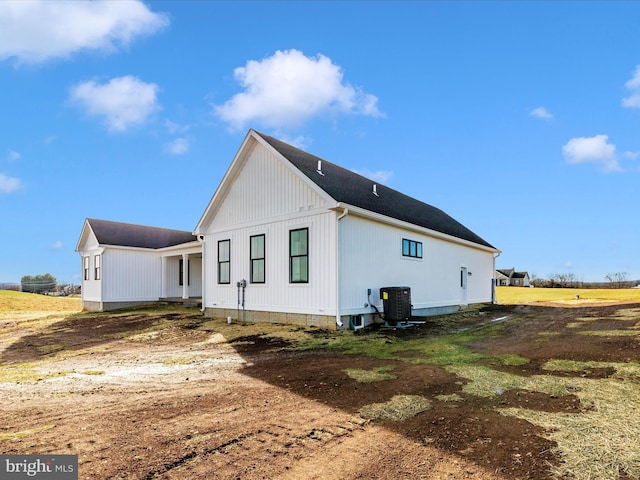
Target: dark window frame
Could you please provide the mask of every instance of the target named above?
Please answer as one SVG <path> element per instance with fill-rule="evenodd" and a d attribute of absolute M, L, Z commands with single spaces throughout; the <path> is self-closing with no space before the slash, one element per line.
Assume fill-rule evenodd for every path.
<path fill-rule="evenodd" d="M 289 282 L 293 284 L 305 284 L 309 283 L 309 227 L 289 230 Z M 293 252 L 293 237 L 294 233 L 302 232 L 304 231 L 306 235 L 306 248 L 304 253 Z M 304 269 L 298 268 L 294 269 L 294 265 L 300 261 L 303 261 Z M 304 270 L 305 275 L 300 274 L 298 278 L 294 278 L 294 270 L 298 273 L 300 273 Z"/>
<path fill-rule="evenodd" d="M 412 258 L 423 259 L 423 243 L 418 241 L 402 238 L 402 257 Z"/>
<path fill-rule="evenodd" d="M 218 241 L 217 260 L 218 265 L 217 272 L 217 277 L 218 283 L 223 285 L 231 283 L 230 279 L 231 255 L 231 239 L 227 239 Z M 221 249 L 221 245 L 226 243 L 228 245 L 227 252 L 228 250 L 227 260 L 221 260 L 220 255 Z M 223 280 L 222 271 L 222 267 L 226 267 L 226 280 Z"/>
<path fill-rule="evenodd" d="M 249 248 L 250 250 L 249 254 L 250 260 L 250 283 L 261 284 L 266 283 L 266 234 L 259 234 L 250 236 Z M 261 237 L 262 239 L 262 256 L 254 256 L 253 246 L 254 244 L 253 239 L 258 239 Z M 260 269 L 253 268 L 259 264 L 262 263 L 262 279 L 256 279 L 256 273 Z"/>
<path fill-rule="evenodd" d="M 101 256 L 100 254 L 96 254 L 95 256 L 94 254 L 94 280 L 100 280 L 101 278 Z"/>
<path fill-rule="evenodd" d="M 184 259 L 180 257 L 179 262 L 179 286 L 183 286 L 184 282 L 183 283 L 184 265 Z M 190 286 L 190 277 L 191 273 L 190 264 L 190 259 L 188 259 L 187 262 L 187 286 Z"/>

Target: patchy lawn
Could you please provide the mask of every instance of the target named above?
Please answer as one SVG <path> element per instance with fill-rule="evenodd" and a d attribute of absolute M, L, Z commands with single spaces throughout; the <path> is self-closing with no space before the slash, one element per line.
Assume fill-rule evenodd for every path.
<path fill-rule="evenodd" d="M 39 306 L 12 314 L 0 302 L 0 449 L 5 453 L 78 453 L 80 478 L 181 479 L 368 479 L 372 478 L 441 479 L 601 479 L 640 478 L 640 364 L 640 304 L 555 307 L 545 306 L 496 306 L 479 313 L 435 318 L 413 329 L 354 332 L 333 332 L 289 326 L 240 324 L 203 318 L 197 309 L 173 308 L 143 309 L 106 314 L 78 313 L 71 308 L 62 313 Z"/>

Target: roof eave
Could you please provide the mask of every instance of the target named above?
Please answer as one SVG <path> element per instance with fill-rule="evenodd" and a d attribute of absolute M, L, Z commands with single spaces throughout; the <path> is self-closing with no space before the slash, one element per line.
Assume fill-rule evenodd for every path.
<path fill-rule="evenodd" d="M 355 206 L 347 204 L 343 202 L 339 202 L 335 207 L 341 209 L 348 209 L 349 213 L 389 225 L 427 235 L 431 237 L 473 248 L 493 253 L 502 253 L 498 249 L 473 242 L 440 232 L 380 214 Z"/>

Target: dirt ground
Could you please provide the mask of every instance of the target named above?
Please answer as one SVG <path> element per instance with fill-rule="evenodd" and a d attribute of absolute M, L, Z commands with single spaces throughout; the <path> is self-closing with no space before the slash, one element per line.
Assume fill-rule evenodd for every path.
<path fill-rule="evenodd" d="M 40 380 L 0 383 L 0 452 L 7 454 L 47 453 L 78 454 L 80 479 L 551 479 L 550 467 L 561 462 L 541 428 L 518 418 L 501 415 L 495 408 L 512 406 L 544 411 L 577 413 L 585 408 L 575 395 L 553 396 L 537 392 L 510 390 L 493 398 L 474 397 L 461 391 L 466 381 L 440 367 L 318 350 L 304 351 L 277 350 L 288 345 L 287 341 L 251 334 L 226 343 L 222 323 L 219 332 L 199 330 L 200 313 L 168 313 L 163 319 L 177 324 L 144 334 L 158 319 L 141 314 L 80 316 L 61 321 L 45 331 L 19 330 L 0 338 L 0 364 L 32 363 L 44 375 Z M 575 335 L 566 325 L 580 317 L 593 317 L 590 328 L 622 328 L 614 316 L 620 305 L 571 307 L 498 307 L 481 318 L 508 318 L 503 335 L 470 345 L 478 352 L 519 354 L 532 360 L 526 365 L 500 367 L 523 376 L 551 373 L 540 368 L 547 359 L 618 361 L 638 360 L 640 348 L 636 338 Z M 426 396 L 432 407 L 407 420 L 364 420 L 357 412 L 365 405 L 386 401 L 397 394 Z M 369 369 L 393 364 L 395 379 L 361 384 L 344 373 L 347 368 Z M 410 331 L 389 331 L 389 335 L 417 338 L 434 334 L 426 324 Z M 534 342 L 541 332 L 555 333 L 546 342 Z M 611 371 L 594 369 L 586 374 L 606 377 Z M 457 394 L 463 401 L 449 402 L 437 398 Z M 574 372 L 552 372 L 556 375 L 586 375 Z M 65 355 L 52 356 L 63 344 Z M 67 374 L 47 377 L 52 370 Z M 0 327 L 10 332 L 10 321 Z"/>

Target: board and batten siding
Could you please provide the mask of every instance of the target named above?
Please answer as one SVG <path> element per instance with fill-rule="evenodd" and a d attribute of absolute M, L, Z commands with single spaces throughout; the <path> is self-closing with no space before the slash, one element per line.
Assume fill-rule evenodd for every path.
<path fill-rule="evenodd" d="M 260 145 L 255 145 L 246 159 L 243 167 L 233 180 L 229 189 L 224 196 L 224 200 L 216 212 L 208 231 L 221 230 L 238 227 L 245 224 L 256 222 L 265 223 L 266 218 L 270 221 L 276 220 L 280 217 L 297 213 L 303 213 L 324 205 L 324 200 L 289 169 L 284 166 L 282 162 Z"/>
<path fill-rule="evenodd" d="M 205 307 L 210 308 L 237 309 L 238 291 L 236 283 L 244 279 L 248 282 L 245 291 L 245 310 L 326 315 L 335 316 L 336 310 L 335 213 L 325 211 L 319 214 L 306 216 L 297 216 L 276 222 L 214 233 L 205 235 L 205 266 L 207 291 L 205 297 Z M 309 283 L 293 284 L 289 282 L 289 230 L 308 228 L 309 236 Z M 265 283 L 250 283 L 250 236 L 265 234 Z M 222 240 L 231 240 L 230 284 L 218 284 L 218 242 Z"/>
<path fill-rule="evenodd" d="M 120 249 L 116 247 L 111 247 L 104 250 L 102 261 L 103 277 L 102 302 L 147 301 L 155 301 L 160 297 L 161 289 L 161 260 L 156 252 L 139 249 Z"/>
<path fill-rule="evenodd" d="M 411 296 L 414 310 L 446 306 L 487 302 L 491 301 L 491 283 L 493 276 L 493 253 L 436 238 L 417 232 L 379 223 L 353 215 L 348 215 L 340 221 L 339 257 L 340 267 L 340 311 L 342 315 L 364 313 L 371 313 L 372 309 L 363 306 L 368 303 L 367 288 L 372 290 L 370 302 L 382 310 L 382 302 L 379 298 L 379 289 L 383 287 L 406 286 L 411 288 Z M 422 242 L 423 259 L 402 256 L 402 239 Z M 460 284 L 461 267 L 472 273 L 467 276 L 466 302 Z"/>
<path fill-rule="evenodd" d="M 235 309 L 238 303 L 237 282 L 246 279 L 245 310 L 326 315 L 335 316 L 337 307 L 336 296 L 336 212 L 327 210 L 324 199 L 319 195 L 263 146 L 256 144 L 245 159 L 245 163 L 224 194 L 224 198 L 206 230 L 204 247 L 206 292 L 204 296 L 206 308 Z M 309 228 L 309 284 L 289 284 L 289 230 Z M 250 236 L 265 234 L 265 284 L 250 283 Z M 218 284 L 218 244 L 219 240 L 231 240 L 230 285 Z"/>

